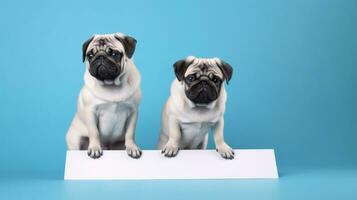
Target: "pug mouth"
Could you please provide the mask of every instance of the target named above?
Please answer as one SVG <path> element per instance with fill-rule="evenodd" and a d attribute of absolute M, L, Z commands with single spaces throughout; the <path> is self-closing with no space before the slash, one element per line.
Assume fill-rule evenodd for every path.
<path fill-rule="evenodd" d="M 120 73 L 120 71 L 118 67 L 116 66 L 101 65 L 96 67 L 93 66 L 91 72 L 92 70 L 92 76 L 93 76 L 99 80 L 103 81 L 108 80 L 106 81 L 114 80 Z"/>
<path fill-rule="evenodd" d="M 214 101 L 218 98 L 218 93 L 215 88 L 205 85 L 206 86 L 200 86 L 194 87 L 191 89 L 185 91 L 186 95 L 194 104 L 201 105 L 206 105 Z"/>
<path fill-rule="evenodd" d="M 106 85 L 114 85 L 114 80 L 103 80 L 103 83 Z"/>
<path fill-rule="evenodd" d="M 90 66 L 89 71 L 92 76 L 99 80 L 109 84 L 113 84 L 112 83 L 121 73 L 121 67 L 117 64 L 113 62 L 110 61 L 104 57 L 101 56 L 101 57 L 97 59 L 90 63 Z"/>
<path fill-rule="evenodd" d="M 97 83 L 98 81 L 100 85 L 109 87 L 111 86 L 115 87 L 113 86 L 120 86 L 122 82 L 122 74 L 121 74 L 114 79 L 114 80 L 112 79 L 108 80 L 110 79 L 106 79 L 102 80 L 96 79 L 97 81 Z"/>

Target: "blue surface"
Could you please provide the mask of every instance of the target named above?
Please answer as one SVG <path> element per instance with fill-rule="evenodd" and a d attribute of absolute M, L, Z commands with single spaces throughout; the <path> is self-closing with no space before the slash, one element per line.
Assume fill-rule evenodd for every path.
<path fill-rule="evenodd" d="M 331 198 L 356 199 L 357 171 L 357 29 L 357 1 L 320 1 L 316 0 L 288 1 L 228 1 L 224 3 L 216 1 L 60 1 L 13 1 L 2 1 L 0 9 L 0 72 L 1 76 L 0 97 L 0 199 L 25 199 L 35 195 L 38 199 L 80 197 L 96 198 L 101 197 L 113 198 L 128 197 L 185 198 L 190 197 L 260 199 L 264 198 L 301 199 Z M 222 58 L 234 67 L 233 79 L 227 87 L 228 93 L 225 134 L 227 142 L 234 148 L 272 148 L 276 150 L 278 165 L 282 178 L 277 181 L 258 180 L 200 181 L 155 181 L 67 182 L 61 181 L 65 157 L 65 144 L 64 137 L 75 111 L 78 92 L 83 83 L 84 66 L 81 62 L 81 44 L 94 33 L 104 33 L 117 31 L 126 33 L 138 39 L 135 61 L 142 75 L 142 86 L 143 96 L 137 130 L 137 142 L 144 149 L 153 149 L 158 137 L 161 108 L 169 94 L 169 86 L 174 77 L 172 65 L 175 61 L 189 55 L 208 57 L 215 56 Z M 208 147 L 213 148 L 212 140 Z"/>
<path fill-rule="evenodd" d="M 167 180 L 123 181 L 70 181 L 56 180 L 62 177 L 55 177 L 40 175 L 35 178 L 6 179 L 0 180 L 0 194 L 6 199 L 95 199 L 201 199 L 287 199 L 291 200 L 310 199 L 334 199 L 354 200 L 357 198 L 356 189 L 357 171 L 354 169 L 341 169 L 337 170 L 325 169 L 304 169 L 300 168 L 297 170 L 290 168 L 289 172 L 283 172 L 282 177 L 278 180 Z"/>

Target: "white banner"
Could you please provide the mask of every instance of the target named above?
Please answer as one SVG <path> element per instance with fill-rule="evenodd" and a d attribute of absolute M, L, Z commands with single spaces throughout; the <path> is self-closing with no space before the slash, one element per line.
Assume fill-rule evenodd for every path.
<path fill-rule="evenodd" d="M 255 150 L 251 149 L 240 149 L 235 151 L 235 158 L 232 160 L 227 160 L 223 158 L 214 150 L 180 150 L 177 156 L 172 158 L 168 158 L 162 155 L 159 150 L 144 150 L 141 158 L 137 159 L 130 158 L 125 151 L 113 150 L 103 152 L 103 156 L 98 159 L 93 159 L 88 156 L 86 151 L 67 151 L 64 180 L 103 180 L 156 179 L 246 179 L 250 178 L 259 179 L 273 179 L 278 178 L 278 173 L 275 158 L 274 150 L 270 149 Z"/>

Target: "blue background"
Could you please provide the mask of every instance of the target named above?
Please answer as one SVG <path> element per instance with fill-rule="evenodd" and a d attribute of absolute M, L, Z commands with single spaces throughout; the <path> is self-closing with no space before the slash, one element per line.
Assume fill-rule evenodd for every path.
<path fill-rule="evenodd" d="M 357 23 L 357 1 L 320 1 L 316 0 L 280 1 L 129 1 L 1 1 L 0 14 L 0 73 L 1 77 L 0 92 L 0 199 L 55 198 L 113 199 L 136 197 L 161 199 L 168 198 L 201 198 L 254 199 L 279 198 L 284 199 L 329 198 L 356 199 L 357 171 Z M 175 61 L 190 55 L 205 57 L 217 56 L 234 66 L 233 78 L 227 88 L 229 94 L 225 119 L 225 138 L 233 148 L 275 148 L 281 178 L 277 180 L 145 181 L 90 181 L 66 182 L 62 181 L 66 147 L 64 137 L 76 109 L 77 96 L 83 82 L 84 65 L 81 61 L 81 46 L 93 33 L 123 32 L 136 38 L 138 42 L 134 58 L 142 76 L 142 88 L 143 96 L 137 130 L 137 142 L 144 149 L 154 149 L 158 138 L 161 109 L 169 94 L 169 86 L 174 77 L 172 65 Z M 209 148 L 214 147 L 211 140 Z"/>

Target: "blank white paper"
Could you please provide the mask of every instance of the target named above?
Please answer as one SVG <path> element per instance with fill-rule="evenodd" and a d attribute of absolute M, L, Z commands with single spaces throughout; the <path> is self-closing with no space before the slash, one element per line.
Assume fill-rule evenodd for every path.
<path fill-rule="evenodd" d="M 232 160 L 227 160 L 223 158 L 214 150 L 180 150 L 176 157 L 170 158 L 163 156 L 159 150 L 144 150 L 140 159 L 134 159 L 129 157 L 125 151 L 119 150 L 104 151 L 103 156 L 98 159 L 93 159 L 88 156 L 86 151 L 67 151 L 64 180 L 125 180 L 134 179 L 138 180 L 143 179 L 246 179 L 250 178 L 259 179 L 273 179 L 278 178 L 278 173 L 273 149 L 263 149 L 259 150 L 251 149 L 240 150 L 235 150 L 235 158 Z"/>

